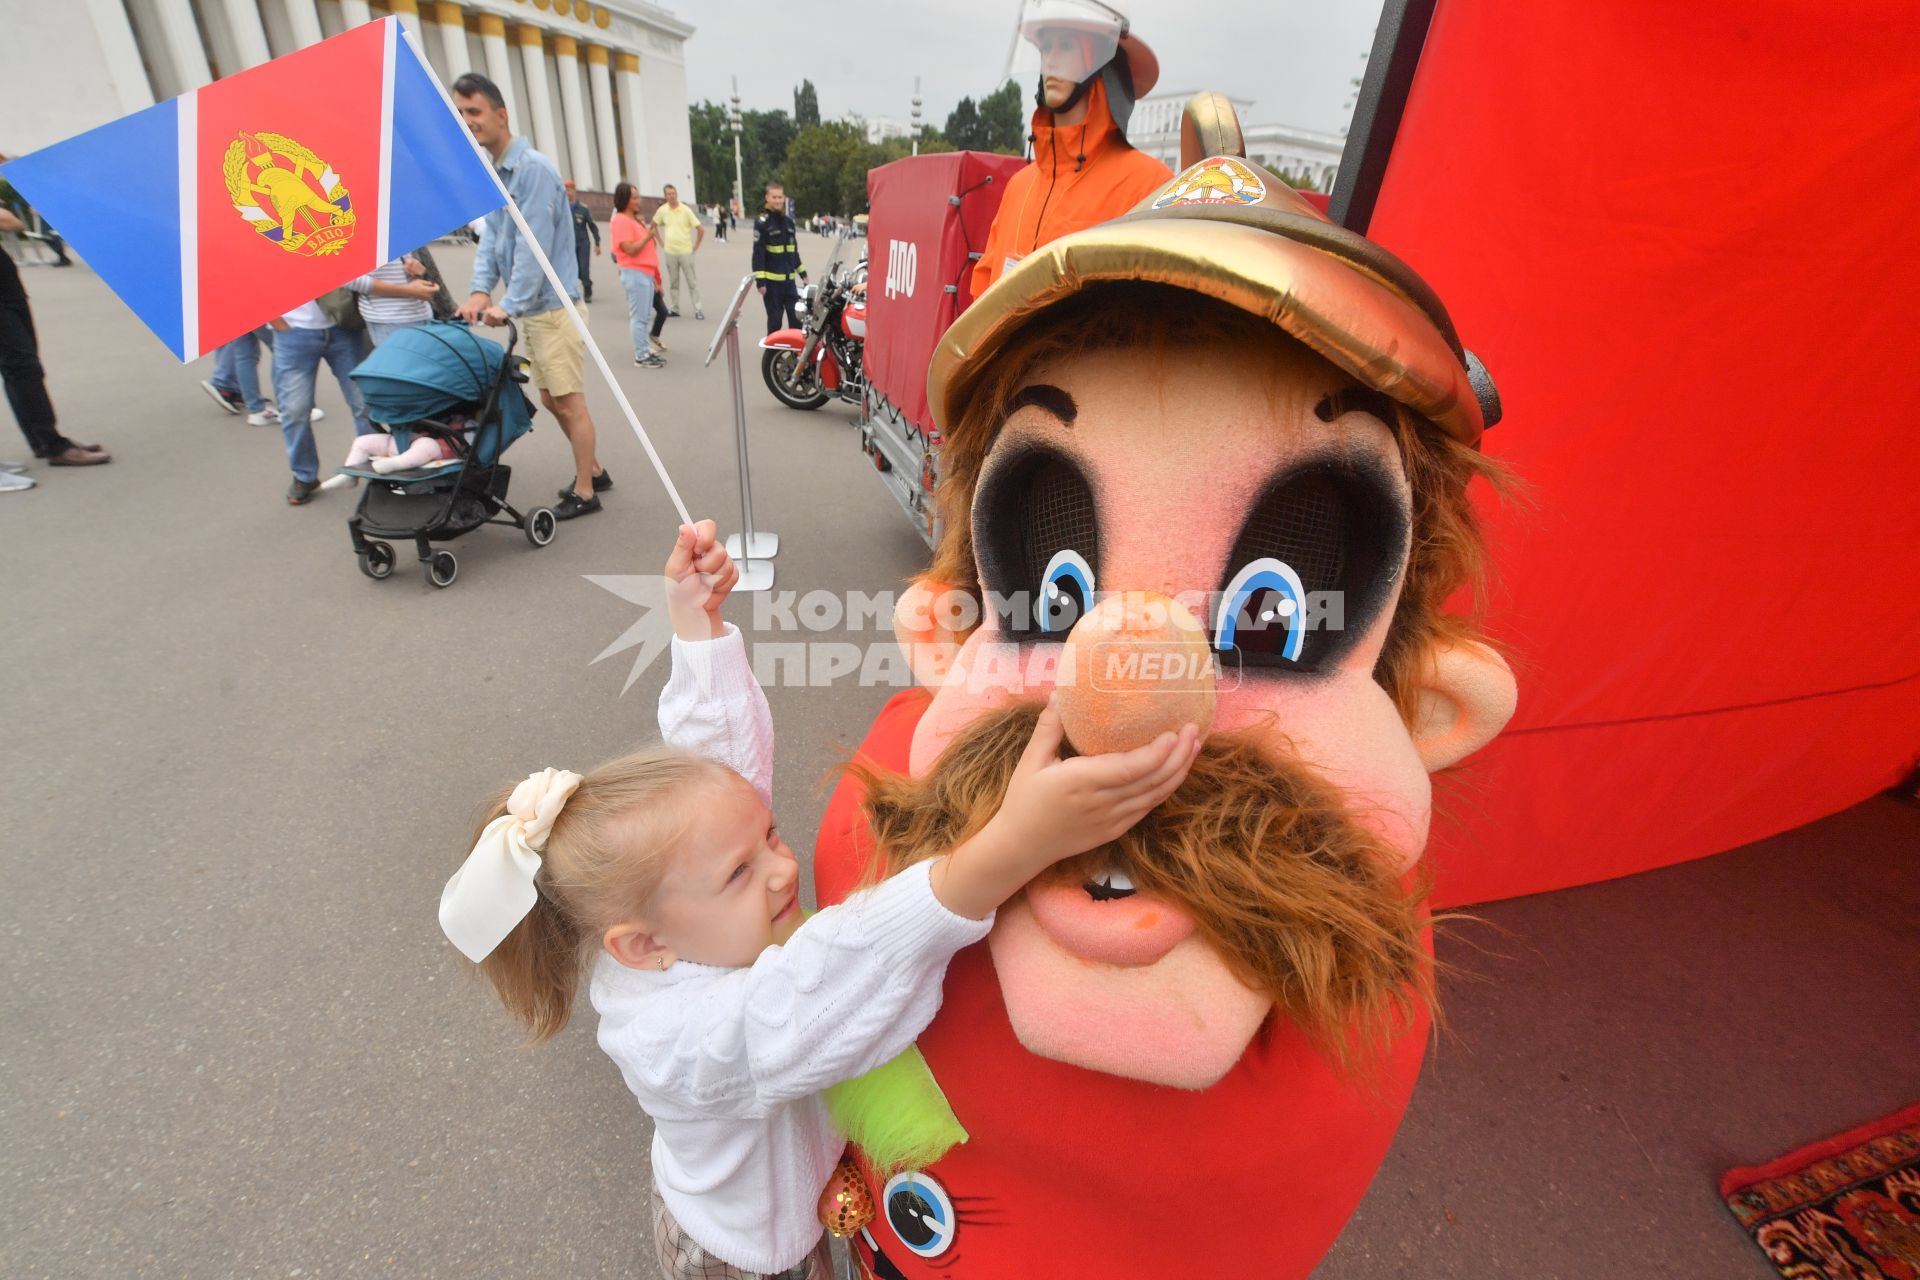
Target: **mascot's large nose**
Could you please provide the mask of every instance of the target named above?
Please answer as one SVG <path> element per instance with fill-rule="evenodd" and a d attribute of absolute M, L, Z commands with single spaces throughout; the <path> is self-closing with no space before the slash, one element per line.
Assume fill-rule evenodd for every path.
<path fill-rule="evenodd" d="M 1071 630 L 1060 654 L 1058 702 L 1067 739 L 1084 755 L 1126 750 L 1152 741 L 1158 734 L 1194 723 L 1204 738 L 1212 723 L 1215 704 L 1215 668 L 1207 633 L 1187 608 L 1168 596 L 1152 592 L 1114 593 L 1099 601 Z"/>

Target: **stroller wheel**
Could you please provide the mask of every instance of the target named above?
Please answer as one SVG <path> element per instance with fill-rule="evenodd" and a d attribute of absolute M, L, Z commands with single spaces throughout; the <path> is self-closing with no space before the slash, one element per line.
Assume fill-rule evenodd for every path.
<path fill-rule="evenodd" d="M 528 541 L 535 547 L 543 547 L 552 542 L 557 531 L 557 518 L 551 509 L 542 507 L 528 512 L 524 520 L 523 528 Z"/>
<path fill-rule="evenodd" d="M 396 561 L 394 551 L 390 544 L 382 541 L 372 541 L 367 544 L 367 549 L 359 555 L 359 566 L 362 573 L 374 580 L 383 580 L 392 574 Z"/>
<path fill-rule="evenodd" d="M 438 588 L 444 588 L 453 584 L 457 575 L 457 560 L 451 552 L 439 551 L 433 555 L 426 568 L 427 576 L 432 585 Z"/>

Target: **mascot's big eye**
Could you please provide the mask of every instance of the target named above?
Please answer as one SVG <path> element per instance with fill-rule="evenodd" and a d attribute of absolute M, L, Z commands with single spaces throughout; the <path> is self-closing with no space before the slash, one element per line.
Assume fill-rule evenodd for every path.
<path fill-rule="evenodd" d="M 1034 605 L 1035 621 L 1043 633 L 1064 635 L 1086 613 L 1094 598 L 1094 575 L 1085 558 L 1070 548 L 1057 552 L 1047 565 L 1041 577 L 1039 597 Z"/>
<path fill-rule="evenodd" d="M 1371 471 L 1339 462 L 1312 463 L 1278 479 L 1261 494 L 1247 516 L 1226 565 L 1227 575 L 1212 619 L 1215 649 L 1236 653 L 1243 667 L 1311 671 L 1357 636 L 1385 597 L 1404 546 L 1406 522 L 1399 503 Z"/>
<path fill-rule="evenodd" d="M 895 1175 L 885 1184 L 882 1197 L 888 1222 L 895 1234 L 908 1249 L 922 1258 L 938 1257 L 952 1246 L 957 1225 L 953 1202 L 939 1182 L 924 1172 L 904 1172 Z"/>
<path fill-rule="evenodd" d="M 1008 639 L 1060 641 L 1092 604 L 1099 562 L 1097 505 L 1090 485 L 1075 459 L 1047 447 L 1028 447 L 1001 460 L 982 481 L 973 511 L 982 585 Z"/>
<path fill-rule="evenodd" d="M 1306 592 L 1297 573 L 1281 560 L 1266 556 L 1244 566 L 1231 579 L 1220 599 L 1214 627 L 1216 649 L 1237 649 L 1244 659 L 1256 655 L 1292 663 L 1299 661 L 1306 636 Z"/>

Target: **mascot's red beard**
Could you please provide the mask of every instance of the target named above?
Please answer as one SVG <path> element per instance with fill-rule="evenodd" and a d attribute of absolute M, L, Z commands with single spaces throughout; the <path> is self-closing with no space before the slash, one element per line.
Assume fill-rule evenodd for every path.
<path fill-rule="evenodd" d="M 1057 865 L 1041 879 L 1084 884 L 1109 865 L 1125 869 L 1137 889 L 1173 903 L 1193 915 L 1197 929 L 1248 987 L 1262 992 L 1336 1064 L 1363 1073 L 1391 1037 L 1434 1008 L 1433 969 L 1423 941 L 1427 887 L 1424 869 L 1407 878 L 1393 870 L 1398 857 L 1353 818 L 1339 793 L 1302 762 L 1277 757 L 1249 733 L 1209 738 L 1179 790 L 1117 841 Z M 1027 702 L 984 714 L 954 738 L 927 776 L 911 778 L 852 765 L 867 785 L 866 811 L 876 842 L 879 875 L 946 853 L 980 829 L 997 810 L 1040 711 Z"/>

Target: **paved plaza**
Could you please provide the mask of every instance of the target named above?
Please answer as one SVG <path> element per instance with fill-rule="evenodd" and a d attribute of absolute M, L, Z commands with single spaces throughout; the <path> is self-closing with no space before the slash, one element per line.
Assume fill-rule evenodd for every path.
<path fill-rule="evenodd" d="M 88 269 L 24 269 L 63 431 L 115 454 L 105 468 L 32 472 L 37 490 L 0 496 L 5 852 L 0 861 L 0 1275 L 14 1277 L 432 1276 L 655 1277 L 644 1227 L 650 1126 L 594 1042 L 590 1011 L 554 1042 L 533 1049 L 441 937 L 434 910 L 485 793 L 544 764 L 580 769 L 651 739 L 664 658 L 622 695 L 629 656 L 591 661 L 636 619 L 636 608 L 585 577 L 657 573 L 677 519 L 612 397 L 590 370 L 588 397 L 616 488 L 542 550 L 502 527 L 460 538 L 458 583 L 430 588 L 406 548 L 390 581 L 358 573 L 345 529 L 350 493 L 290 509 L 281 434 L 219 411 L 198 386 L 212 361 L 181 368 Z M 1761 1159 L 1912 1102 L 1911 1036 L 1920 1008 L 1910 928 L 1920 897 L 1910 856 L 1920 815 L 1884 798 L 1745 851 L 1594 887 L 1483 908 L 1443 940 L 1450 1017 L 1391 1156 L 1321 1277 L 1764 1277 L 1766 1270 L 1712 1192 L 1722 1167 Z M 925 565 L 926 550 L 861 455 L 849 408 L 797 413 L 778 406 L 759 381 L 755 298 L 742 324 L 757 516 L 782 537 L 777 590 L 888 591 Z M 634 369 L 615 269 L 598 257 L 591 326 L 694 513 L 738 527 L 728 382 L 699 358 L 749 254 L 739 235 L 698 255 L 708 321 L 670 320 L 666 369 Z M 769 690 L 780 741 L 775 812 L 804 859 L 826 799 L 821 780 L 893 691 L 845 678 L 831 687 Z M 511 455 L 515 504 L 552 494 L 572 472 L 564 438 L 544 411 Z M 326 375 L 318 443 L 327 469 L 344 455 L 353 427 Z M 888 633 L 842 626 L 806 637 L 885 646 Z M 1246 1201 L 1249 1232 L 1270 1212 L 1258 1188 L 1216 1188 Z M 440 261 L 459 294 L 471 254 L 443 247 Z M 830 242 L 803 233 L 802 250 L 818 276 Z M 1157 1158 L 1185 1178 L 1174 1134 Z M 9 422 L 0 459 L 26 455 Z"/>

